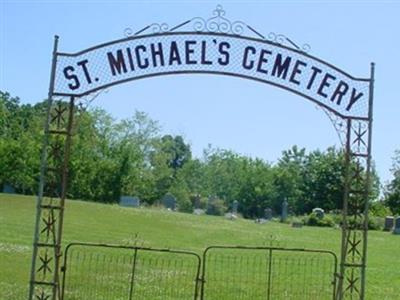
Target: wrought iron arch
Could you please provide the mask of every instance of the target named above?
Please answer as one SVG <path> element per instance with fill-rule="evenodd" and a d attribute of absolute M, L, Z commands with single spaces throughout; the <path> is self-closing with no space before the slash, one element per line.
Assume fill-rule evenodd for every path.
<path fill-rule="evenodd" d="M 153 23 L 136 32 L 131 29 L 125 29 L 126 38 L 106 43 L 75 53 L 58 53 L 58 36 L 55 37 L 48 101 L 48 107 L 42 156 L 32 261 L 29 300 L 60 299 L 60 277 L 64 207 L 67 189 L 68 165 L 74 117 L 78 112 L 76 100 L 96 96 L 105 88 L 125 82 L 158 76 L 178 74 L 214 74 L 238 77 L 272 85 L 286 90 L 314 102 L 324 110 L 333 124 L 344 146 L 346 173 L 344 184 L 341 258 L 336 295 L 338 299 L 365 299 L 365 277 L 367 250 L 368 212 L 368 201 L 370 190 L 374 73 L 374 66 L 372 62 L 370 78 L 357 78 L 331 64 L 307 53 L 310 47 L 307 43 L 300 47 L 285 35 L 272 33 L 265 36 L 246 23 L 227 19 L 221 6 L 217 6 L 210 19 L 192 18 L 171 28 L 166 24 Z M 58 97 L 70 97 L 69 105 L 54 100 Z M 212 55 L 206 56 L 207 49 Z M 144 53 L 152 56 L 139 56 Z"/>

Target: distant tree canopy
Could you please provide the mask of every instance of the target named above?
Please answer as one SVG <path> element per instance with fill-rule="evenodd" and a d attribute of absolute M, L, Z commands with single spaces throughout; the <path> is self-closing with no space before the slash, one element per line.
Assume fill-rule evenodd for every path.
<path fill-rule="evenodd" d="M 400 215 L 400 150 L 396 150 L 393 159 L 393 163 L 391 171 L 392 171 L 393 179 L 386 185 L 385 194 L 385 204 L 389 207 L 393 214 L 398 215 Z"/>
<path fill-rule="evenodd" d="M 283 200 L 288 201 L 291 211 L 296 214 L 308 213 L 315 207 L 332 210 L 341 208 L 343 193 L 343 152 L 332 147 L 324 151 L 317 150 L 309 152 L 296 146 L 282 152 L 280 159 L 274 164 L 255 158 L 247 157 L 228 150 L 209 147 L 205 149 L 202 158 L 193 158 L 190 146 L 182 136 L 163 135 L 158 122 L 153 120 L 145 113 L 136 111 L 131 118 L 118 121 L 102 109 L 94 108 L 80 114 L 73 141 L 73 145 L 69 165 L 69 183 L 68 198 L 104 202 L 117 202 L 121 195 L 133 195 L 150 205 L 157 203 L 167 193 L 173 194 L 177 199 L 179 209 L 183 211 L 192 211 L 196 198 L 201 198 L 203 203 L 208 197 L 215 197 L 222 201 L 220 207 L 229 208 L 236 199 L 239 203 L 239 212 L 246 217 L 262 217 L 267 206 L 279 214 Z M 4 184 L 12 185 L 19 193 L 35 194 L 37 190 L 40 164 L 40 155 L 46 106 L 44 101 L 35 105 L 21 104 L 19 99 L 0 91 L 0 187 Z M 394 171 L 395 179 L 388 188 L 386 200 L 394 209 L 399 209 L 398 196 L 400 188 L 399 154 L 397 154 L 397 166 Z M 374 172 L 374 192 L 371 198 L 376 198 L 379 193 L 379 179 Z"/>

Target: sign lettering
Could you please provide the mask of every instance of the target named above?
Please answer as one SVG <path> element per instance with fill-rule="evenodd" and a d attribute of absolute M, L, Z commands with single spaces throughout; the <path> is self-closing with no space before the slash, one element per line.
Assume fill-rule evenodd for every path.
<path fill-rule="evenodd" d="M 107 44 L 75 54 L 58 53 L 57 58 L 55 89 L 55 94 L 80 96 L 96 90 L 126 81 L 153 76 L 184 73 L 210 73 L 237 76 L 272 84 L 286 89 L 301 95 L 345 117 L 349 116 L 362 118 L 367 117 L 366 107 L 368 102 L 369 90 L 369 82 L 365 79 L 357 79 L 334 67 L 318 59 L 293 49 L 265 41 L 225 34 L 195 33 L 169 33 L 131 38 Z"/>

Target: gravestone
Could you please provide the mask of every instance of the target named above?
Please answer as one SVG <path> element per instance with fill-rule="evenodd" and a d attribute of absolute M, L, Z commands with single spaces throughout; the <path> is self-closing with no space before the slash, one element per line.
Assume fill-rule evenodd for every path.
<path fill-rule="evenodd" d="M 121 196 L 119 205 L 121 206 L 128 207 L 139 207 L 140 205 L 140 199 L 137 197 L 133 196 Z"/>
<path fill-rule="evenodd" d="M 271 208 L 268 208 L 264 209 L 264 218 L 267 220 L 271 220 L 272 218 L 272 210 Z"/>
<path fill-rule="evenodd" d="M 207 200 L 207 204 L 206 211 L 207 214 L 213 214 L 213 203 L 216 199 L 215 197 L 211 196 L 209 196 Z"/>
<path fill-rule="evenodd" d="M 197 209 L 194 209 L 193 214 L 196 215 L 204 215 L 205 214 L 205 210 L 199 208 L 195 208 Z"/>
<path fill-rule="evenodd" d="M 168 193 L 167 194 L 163 196 L 162 201 L 163 206 L 168 209 L 175 210 L 176 208 L 176 199 L 172 194 Z"/>
<path fill-rule="evenodd" d="M 237 218 L 237 216 L 233 213 L 226 213 L 225 216 L 226 219 L 231 220 L 236 220 Z"/>
<path fill-rule="evenodd" d="M 255 223 L 259 224 L 263 224 L 267 222 L 267 220 L 263 218 L 257 218 L 253 221 L 255 221 Z"/>
<path fill-rule="evenodd" d="M 311 211 L 314 213 L 315 213 L 316 217 L 320 219 L 323 219 L 324 218 L 324 214 L 325 214 L 323 209 L 321 208 L 315 208 Z"/>
<path fill-rule="evenodd" d="M 295 228 L 302 228 L 303 224 L 303 223 L 299 221 L 296 221 L 292 222 L 292 227 Z"/>
<path fill-rule="evenodd" d="M 236 200 L 234 202 L 233 200 L 232 207 L 232 214 L 236 215 L 237 214 L 239 202 Z"/>
<path fill-rule="evenodd" d="M 15 194 L 15 190 L 13 186 L 12 188 L 12 186 L 8 184 L 4 184 L 3 187 L 3 193 L 14 194 Z"/>
<path fill-rule="evenodd" d="M 201 207 L 201 198 L 199 194 L 198 193 L 195 197 L 194 205 L 195 209 L 200 209 Z"/>
<path fill-rule="evenodd" d="M 284 202 L 282 204 L 281 220 L 281 222 L 285 222 L 288 216 L 288 203 L 285 199 Z"/>
<path fill-rule="evenodd" d="M 394 226 L 394 217 L 392 216 L 386 216 L 384 226 L 384 231 L 392 231 Z"/>
<path fill-rule="evenodd" d="M 398 216 L 395 221 L 395 227 L 393 231 L 393 234 L 400 234 L 400 216 Z"/>

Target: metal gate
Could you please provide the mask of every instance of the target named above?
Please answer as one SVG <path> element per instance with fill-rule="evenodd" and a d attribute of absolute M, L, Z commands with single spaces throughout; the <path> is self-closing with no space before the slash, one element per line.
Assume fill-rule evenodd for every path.
<path fill-rule="evenodd" d="M 155 299 L 186 300 L 190 299 L 213 300 L 228 300 L 289 299 L 314 300 L 335 299 L 335 292 L 337 272 L 337 256 L 330 251 L 265 247 L 238 247 L 216 246 L 208 247 L 203 253 L 202 268 L 200 256 L 194 252 L 150 248 L 96 244 L 72 243 L 66 249 L 63 271 L 62 300 L 131 300 L 136 299 L 145 300 Z"/>
<path fill-rule="evenodd" d="M 230 247 L 214 246 L 206 249 L 203 255 L 203 261 L 201 299 L 214 300 L 250 299 L 255 300 L 267 299 L 278 300 L 282 299 L 315 300 L 335 299 L 335 293 L 337 266 L 337 258 L 334 253 L 327 251 L 265 247 Z"/>
<path fill-rule="evenodd" d="M 150 248 L 96 244 L 73 243 L 67 246 L 64 261 L 63 273 L 62 300 L 131 300 L 136 299 L 151 300 L 197 299 L 198 281 L 200 270 L 200 256 L 192 252 Z"/>

